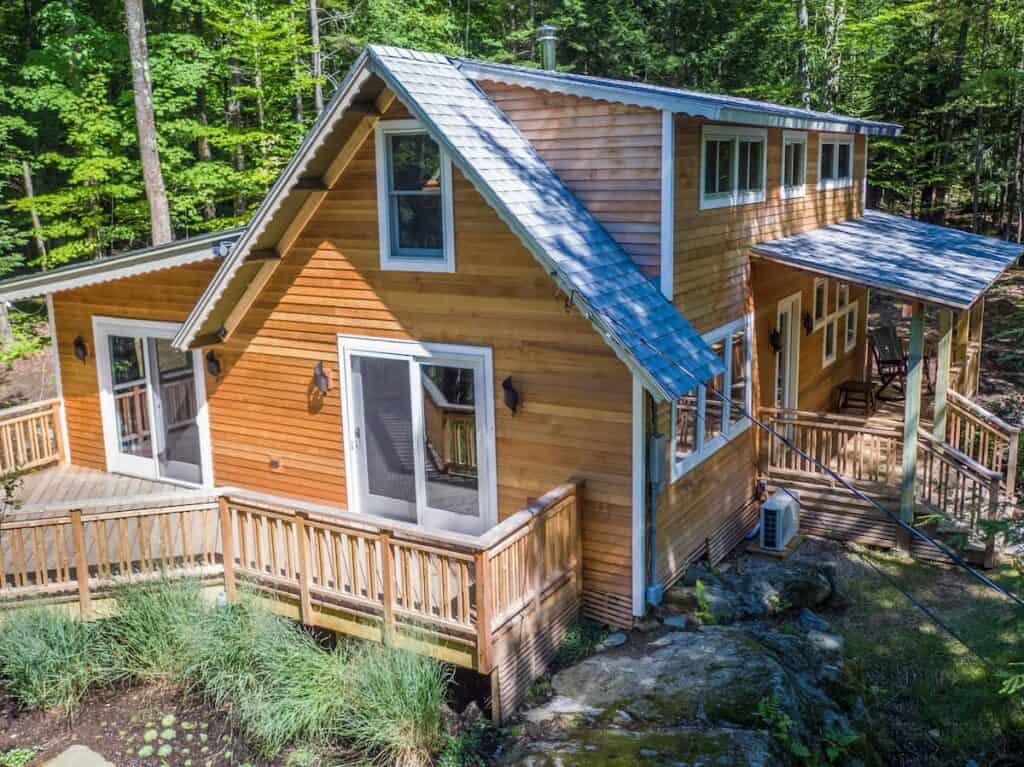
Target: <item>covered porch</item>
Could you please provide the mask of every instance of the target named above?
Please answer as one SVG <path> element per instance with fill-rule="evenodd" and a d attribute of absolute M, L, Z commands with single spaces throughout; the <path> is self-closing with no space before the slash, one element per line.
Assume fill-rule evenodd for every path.
<path fill-rule="evenodd" d="M 1015 494 L 1019 428 L 994 416 L 972 400 L 978 386 L 984 293 L 1021 255 L 1021 246 L 868 210 L 864 217 L 753 247 L 753 259 L 800 274 L 814 275 L 816 289 L 833 284 L 889 294 L 909 321 L 906 344 L 886 342 L 887 333 L 869 333 L 864 321 L 865 342 L 848 376 L 819 376 L 817 405 L 804 409 L 799 402 L 763 402 L 762 417 L 814 460 L 808 460 L 776 438 L 762 440 L 761 472 L 771 485 L 800 489 L 804 526 L 809 532 L 881 545 L 911 548 L 923 556 L 939 554 L 912 543 L 889 515 L 854 496 L 831 478 L 825 468 L 837 473 L 905 523 L 915 524 L 950 538 L 986 564 L 996 557 L 995 541 L 984 532 L 983 520 L 998 518 Z M 931 344 L 926 342 L 926 318 L 932 322 Z M 848 393 L 858 393 L 853 406 Z"/>

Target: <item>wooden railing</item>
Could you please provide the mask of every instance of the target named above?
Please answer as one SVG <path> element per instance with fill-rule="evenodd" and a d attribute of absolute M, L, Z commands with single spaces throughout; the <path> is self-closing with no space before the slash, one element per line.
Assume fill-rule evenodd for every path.
<path fill-rule="evenodd" d="M 804 457 L 777 439 L 766 439 L 762 459 L 764 472 L 773 476 L 794 479 L 827 477 L 826 467 L 846 479 L 857 482 L 871 494 L 870 483 L 897 488 L 902 480 L 903 429 L 895 425 L 866 425 L 862 419 L 832 414 L 766 408 L 761 411 L 764 421 L 810 458 Z M 997 518 L 1006 497 L 1002 488 L 1002 474 L 989 468 L 924 430 L 919 430 L 915 496 L 919 513 L 940 515 L 975 541 L 986 540 L 981 520 Z"/>
<path fill-rule="evenodd" d="M 26 471 L 62 461 L 63 456 L 62 432 L 60 425 L 60 401 L 52 399 L 10 408 L 0 411 L 0 472 L 5 473 L 16 469 Z"/>
<path fill-rule="evenodd" d="M 1009 424 L 957 392 L 951 391 L 947 393 L 947 410 L 946 441 L 955 448 L 986 468 L 999 473 L 1003 476 L 1007 497 L 1015 497 L 1020 427 Z"/>
<path fill-rule="evenodd" d="M 423 637 L 467 647 L 472 666 L 483 673 L 490 671 L 492 638 L 508 623 L 530 610 L 541 612 L 545 596 L 556 589 L 573 588 L 577 600 L 581 590 L 580 485 L 571 483 L 558 487 L 481 536 L 434 532 L 377 517 L 343 513 L 329 514 L 234 489 L 205 494 L 123 499 L 119 509 L 90 514 L 87 509 L 70 508 L 44 517 L 0 523 L 0 598 L 21 601 L 38 596 L 76 595 L 83 614 L 89 614 L 95 596 L 118 583 L 167 575 L 223 575 L 225 592 L 233 599 L 240 579 L 262 593 L 298 602 L 298 616 L 309 625 L 325 624 L 324 611 L 345 613 L 348 630 L 365 638 L 408 646 L 421 646 Z"/>
<path fill-rule="evenodd" d="M 448 402 L 437 388 L 424 377 L 425 381 L 425 395 L 424 399 L 425 421 L 428 443 L 433 452 L 435 461 L 440 471 L 475 475 L 477 470 L 477 453 L 475 407 L 471 405 L 461 405 Z"/>

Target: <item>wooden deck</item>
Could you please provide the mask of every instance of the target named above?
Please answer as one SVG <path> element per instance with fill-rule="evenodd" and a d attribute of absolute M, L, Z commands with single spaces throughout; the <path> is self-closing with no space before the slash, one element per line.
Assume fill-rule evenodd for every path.
<path fill-rule="evenodd" d="M 193 494 L 196 490 L 184 485 L 104 472 L 66 464 L 57 464 L 23 475 L 21 486 L 16 494 L 16 505 L 13 511 L 8 512 L 8 520 L 13 516 L 43 516 L 68 510 L 75 506 L 88 507 L 91 513 L 99 513 L 117 505 L 111 502 L 115 499 L 134 498 L 142 496 L 165 496 Z"/>

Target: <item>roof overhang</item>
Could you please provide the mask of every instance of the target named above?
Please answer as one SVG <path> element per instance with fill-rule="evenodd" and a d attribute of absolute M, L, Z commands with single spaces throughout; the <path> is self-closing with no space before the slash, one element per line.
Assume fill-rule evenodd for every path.
<path fill-rule="evenodd" d="M 856 133 L 875 136 L 897 137 L 902 129 L 901 125 L 803 109 L 738 97 L 689 91 L 638 82 L 631 82 L 463 59 L 457 59 L 460 71 L 470 79 L 497 82 L 587 98 L 644 107 L 705 118 L 712 121 L 791 129 Z"/>
<path fill-rule="evenodd" d="M 920 301 L 955 310 L 969 309 L 1003 272 L 1015 263 L 1024 252 L 1024 246 L 868 209 L 862 217 L 752 246 L 752 252 L 757 257 L 806 271 L 888 292 L 912 301 Z"/>
<path fill-rule="evenodd" d="M 0 301 L 11 301 L 78 288 L 215 258 L 223 255 L 244 230 L 239 228 L 182 239 L 162 245 L 135 250 L 54 269 L 11 278 L 0 282 Z"/>

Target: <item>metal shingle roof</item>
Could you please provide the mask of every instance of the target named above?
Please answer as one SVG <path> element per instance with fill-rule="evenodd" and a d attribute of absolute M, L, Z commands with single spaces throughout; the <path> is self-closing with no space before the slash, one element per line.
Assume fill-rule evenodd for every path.
<path fill-rule="evenodd" d="M 1024 251 L 1021 245 L 922 222 L 869 209 L 862 217 L 757 245 L 752 248 L 755 254 L 787 265 L 954 309 L 965 309 L 973 305 L 998 276 L 1016 261 Z"/>
<path fill-rule="evenodd" d="M 475 186 L 614 347 L 626 362 L 666 399 L 674 400 L 725 369 L 722 362 L 677 310 L 642 272 L 493 102 L 445 56 L 389 47 L 369 46 L 371 68 L 391 87 L 409 110 L 425 124 Z"/>

